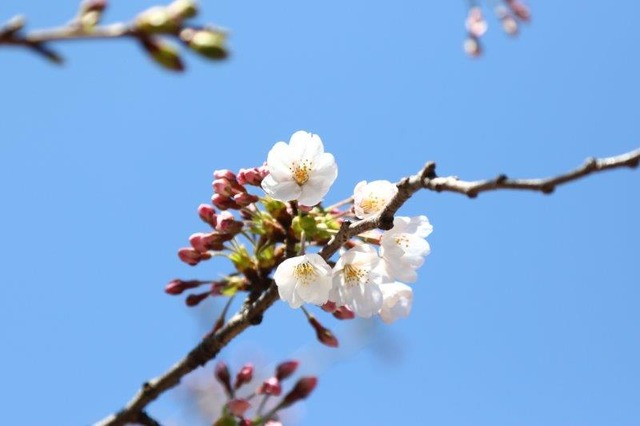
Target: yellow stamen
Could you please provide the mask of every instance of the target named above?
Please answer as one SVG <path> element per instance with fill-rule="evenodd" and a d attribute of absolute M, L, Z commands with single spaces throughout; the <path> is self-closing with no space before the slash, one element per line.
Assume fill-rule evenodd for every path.
<path fill-rule="evenodd" d="M 315 269 L 312 264 L 308 262 L 304 262 L 299 264 L 294 267 L 294 274 L 295 278 L 303 284 L 307 285 L 314 281 L 317 277 L 317 273 Z"/>
<path fill-rule="evenodd" d="M 382 208 L 384 204 L 384 200 L 380 198 L 373 195 L 368 196 L 370 197 L 363 199 L 360 205 L 365 214 L 377 213 Z"/>
<path fill-rule="evenodd" d="M 343 272 L 345 285 L 345 286 L 350 287 L 355 286 L 361 283 L 367 283 L 367 271 L 359 268 L 350 264 L 344 266 Z"/>
<path fill-rule="evenodd" d="M 312 163 L 308 160 L 304 160 L 299 163 L 293 163 L 290 169 L 292 176 L 298 185 L 303 185 L 309 180 L 309 176 L 312 169 Z"/>

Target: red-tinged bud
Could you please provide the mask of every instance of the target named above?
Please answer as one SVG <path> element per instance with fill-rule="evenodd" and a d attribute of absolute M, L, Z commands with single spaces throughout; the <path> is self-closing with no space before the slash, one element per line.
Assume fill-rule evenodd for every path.
<path fill-rule="evenodd" d="M 337 308 L 335 302 L 328 301 L 320 307 L 326 312 L 333 313 Z"/>
<path fill-rule="evenodd" d="M 238 417 L 243 417 L 245 413 L 251 406 L 251 405 L 247 400 L 243 399 L 233 399 L 227 403 L 227 407 L 230 413 Z"/>
<path fill-rule="evenodd" d="M 236 182 L 237 180 L 236 175 L 230 170 L 226 169 L 223 169 L 219 170 L 215 170 L 213 174 L 215 180 L 216 179 L 226 179 L 230 181 Z"/>
<path fill-rule="evenodd" d="M 482 49 L 479 41 L 477 38 L 470 35 L 464 42 L 464 49 L 467 54 L 471 57 L 478 57 L 482 54 Z"/>
<path fill-rule="evenodd" d="M 233 214 L 227 211 L 223 211 L 218 217 L 216 228 L 217 231 L 221 233 L 236 235 L 241 231 L 244 225 L 243 222 L 235 220 Z"/>
<path fill-rule="evenodd" d="M 239 209 L 240 207 L 234 200 L 233 198 L 216 193 L 213 195 L 211 200 L 214 206 L 221 210 L 234 209 Z"/>
<path fill-rule="evenodd" d="M 233 238 L 233 235 L 223 234 L 218 232 L 206 233 L 196 233 L 191 235 L 189 239 L 190 243 L 196 251 L 202 254 L 208 253 L 208 251 L 220 251 L 224 250 L 224 242 L 228 241 Z"/>
<path fill-rule="evenodd" d="M 290 406 L 296 402 L 304 399 L 308 397 L 317 385 L 317 377 L 304 377 L 299 380 L 291 391 L 285 396 L 283 400 L 279 405 L 282 409 Z"/>
<path fill-rule="evenodd" d="M 507 0 L 507 4 L 516 17 L 517 17 L 523 21 L 529 22 L 531 18 L 531 14 L 529 8 L 524 4 L 518 0 Z"/>
<path fill-rule="evenodd" d="M 271 377 L 263 382 L 260 386 L 256 392 L 259 394 L 263 394 L 275 396 L 280 396 L 282 389 L 279 380 L 275 377 Z"/>
<path fill-rule="evenodd" d="M 234 189 L 231 183 L 228 179 L 218 178 L 213 181 L 212 186 L 215 193 L 218 194 L 229 197 L 233 196 L 235 193 Z"/>
<path fill-rule="evenodd" d="M 293 361 L 288 361 L 280 363 L 276 368 L 276 378 L 279 380 L 283 380 L 291 376 L 296 370 L 299 364 L 299 361 L 291 360 Z"/>
<path fill-rule="evenodd" d="M 175 279 L 168 283 L 165 287 L 165 293 L 173 295 L 178 295 L 184 292 L 185 290 L 194 288 L 204 283 L 204 282 L 197 280 L 184 281 L 179 279 Z"/>
<path fill-rule="evenodd" d="M 355 318 L 355 314 L 349 307 L 345 306 L 340 306 L 342 307 L 337 308 L 333 314 L 334 317 L 341 320 L 348 320 L 353 319 Z"/>
<path fill-rule="evenodd" d="M 201 253 L 191 248 L 181 248 L 178 252 L 179 258 L 184 262 L 192 266 L 197 265 L 200 261 L 210 259 L 211 255 L 208 253 Z"/>
<path fill-rule="evenodd" d="M 228 396 L 232 398 L 233 392 L 231 386 L 230 377 L 230 373 L 228 368 L 225 362 L 221 361 L 216 364 L 214 372 L 216 378 L 223 386 Z"/>
<path fill-rule="evenodd" d="M 107 0 L 85 0 L 81 5 L 81 10 L 85 13 L 93 11 L 101 12 L 105 10 L 108 4 Z"/>
<path fill-rule="evenodd" d="M 184 70 L 184 65 L 176 47 L 172 44 L 165 41 L 159 38 L 146 37 L 142 37 L 141 40 L 143 47 L 155 62 L 163 67 L 172 71 L 180 72 Z"/>
<path fill-rule="evenodd" d="M 313 328 L 315 329 L 318 340 L 325 345 L 331 347 L 338 347 L 339 344 L 337 338 L 333 335 L 331 331 L 320 324 L 315 317 L 310 317 L 309 321 Z"/>
<path fill-rule="evenodd" d="M 245 364 L 237 374 L 235 382 L 234 387 L 237 390 L 243 385 L 250 382 L 253 377 L 253 372 L 254 368 L 252 364 Z"/>
<path fill-rule="evenodd" d="M 241 207 L 246 207 L 260 200 L 257 196 L 244 192 L 236 194 L 237 195 L 233 196 L 233 200 Z"/>
<path fill-rule="evenodd" d="M 256 207 L 254 205 L 250 204 L 240 210 L 240 215 L 243 219 L 247 220 L 251 220 L 254 216 L 257 211 Z"/>
<path fill-rule="evenodd" d="M 486 32 L 487 28 L 487 24 L 483 16 L 481 7 L 473 7 L 469 9 L 467 18 L 465 24 L 467 30 L 469 34 L 475 37 L 480 37 Z"/>
<path fill-rule="evenodd" d="M 237 178 L 238 182 L 243 185 L 247 184 L 260 187 L 262 180 L 269 174 L 268 170 L 265 166 L 261 166 L 248 169 L 240 169 Z"/>
<path fill-rule="evenodd" d="M 211 206 L 207 204 L 201 204 L 198 208 L 198 212 L 199 216 L 204 222 L 209 224 L 211 227 L 215 228 L 217 221 L 217 217 L 215 209 Z"/>
<path fill-rule="evenodd" d="M 197 294 L 189 294 L 185 300 L 186 305 L 190 307 L 196 306 L 197 305 L 205 299 L 211 295 L 208 291 L 203 293 Z"/>

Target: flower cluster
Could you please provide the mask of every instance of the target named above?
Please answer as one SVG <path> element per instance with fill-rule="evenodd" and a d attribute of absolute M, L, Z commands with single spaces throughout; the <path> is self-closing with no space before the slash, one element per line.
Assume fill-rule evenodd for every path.
<path fill-rule="evenodd" d="M 230 425 L 247 426 L 262 424 L 269 426 L 282 426 L 277 413 L 308 397 L 317 386 L 317 378 L 313 376 L 301 377 L 289 392 L 277 402 L 268 405 L 268 400 L 282 395 L 282 382 L 290 378 L 297 370 L 299 362 L 292 360 L 283 362 L 277 365 L 273 375 L 263 381 L 258 385 L 253 387 L 254 391 L 241 396 L 239 392 L 253 383 L 254 379 L 254 368 L 252 364 L 246 364 L 241 368 L 232 382 L 231 372 L 225 362 L 219 362 L 216 366 L 214 372 L 215 377 L 222 387 L 227 398 L 220 418 L 214 422 L 214 426 Z M 260 399 L 259 404 L 254 404 L 253 399 Z"/>
<path fill-rule="evenodd" d="M 210 230 L 192 234 L 189 239 L 190 246 L 177 251 L 181 260 L 192 266 L 216 256 L 228 257 L 237 271 L 217 280 L 174 280 L 167 285 L 165 292 L 175 295 L 204 286 L 206 291 L 190 294 L 185 299 L 187 306 L 194 306 L 211 296 L 229 297 L 228 305 L 237 292 L 262 292 L 275 281 L 280 298 L 294 308 L 302 308 L 319 341 L 328 346 L 338 346 L 338 339 L 303 307 L 304 303 L 318 305 L 338 319 L 367 318 L 378 315 L 387 323 L 410 314 L 412 302 L 412 288 L 405 284 L 417 281 L 417 270 L 431 250 L 425 239 L 433 229 L 426 216 L 409 217 L 395 216 L 392 228 L 383 232 L 372 229 L 388 206 L 393 206 L 399 190 L 397 185 L 385 180 L 361 181 L 355 187 L 351 198 L 325 208 L 322 202 L 337 177 L 338 169 L 333 155 L 325 152 L 320 136 L 299 130 L 291 136 L 289 143 L 278 142 L 271 149 L 263 166 L 238 171 L 216 170 L 213 175 L 211 204 L 200 204 L 197 214 Z M 351 223 L 364 220 L 369 230 L 359 235 L 348 235 L 340 248 L 339 257 L 334 260 L 322 250 L 340 230 L 347 219 Z M 214 328 L 214 332 L 224 325 L 226 307 Z"/>
<path fill-rule="evenodd" d="M 472 57 L 478 57 L 482 52 L 482 46 L 479 39 L 485 34 L 488 28 L 488 24 L 484 18 L 482 8 L 476 4 L 474 2 L 469 9 L 465 24 L 467 32 L 467 37 L 464 43 L 465 52 Z M 504 32 L 514 37 L 519 32 L 518 21 L 528 23 L 531 18 L 529 8 L 519 0 L 504 0 L 503 3 L 498 4 L 495 9 L 495 14 L 501 23 Z"/>

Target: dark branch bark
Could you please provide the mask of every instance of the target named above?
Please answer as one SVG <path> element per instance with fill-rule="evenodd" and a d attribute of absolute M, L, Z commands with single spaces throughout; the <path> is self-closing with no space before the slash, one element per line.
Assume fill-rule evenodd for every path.
<path fill-rule="evenodd" d="M 526 190 L 536 191 L 548 194 L 552 192 L 556 186 L 577 180 L 591 174 L 611 169 L 627 167 L 634 168 L 638 166 L 640 161 L 640 149 L 623 155 L 599 159 L 588 159 L 583 165 L 572 171 L 553 177 L 541 179 L 510 179 L 503 175 L 493 179 L 477 181 L 462 181 L 455 177 L 437 177 L 435 171 L 435 163 L 429 162 L 415 175 L 404 178 L 397 183 L 398 192 L 386 207 L 376 216 L 353 223 L 344 221 L 339 231 L 325 247 L 319 252 L 327 260 L 347 241 L 354 236 L 376 228 L 387 230 L 393 226 L 393 219 L 396 213 L 410 197 L 422 188 L 438 192 L 455 192 L 474 197 L 480 192 L 503 189 Z M 114 426 L 137 421 L 144 417 L 148 417 L 144 411 L 146 406 L 164 392 L 176 386 L 185 375 L 211 360 L 235 337 L 251 325 L 257 323 L 264 313 L 278 298 L 277 285 L 271 280 L 266 280 L 262 285 L 267 288 L 254 302 L 252 297 L 247 298 L 241 309 L 218 331 L 207 336 L 181 360 L 162 375 L 143 384 L 137 393 L 121 411 L 98 422 L 97 426 Z"/>

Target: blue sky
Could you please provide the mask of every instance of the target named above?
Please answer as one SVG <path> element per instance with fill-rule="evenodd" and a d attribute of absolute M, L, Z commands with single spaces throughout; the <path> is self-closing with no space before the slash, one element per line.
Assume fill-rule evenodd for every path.
<path fill-rule="evenodd" d="M 222 260 L 191 268 L 178 261 L 176 253 L 191 233 L 204 230 L 195 209 L 211 196 L 211 173 L 216 169 L 261 165 L 272 145 L 300 129 L 318 133 L 337 160 L 340 174 L 327 199 L 331 202 L 347 197 L 360 179 L 397 179 L 418 170 L 428 159 L 437 161 L 439 173 L 473 180 L 505 173 L 514 177 L 546 176 L 568 170 L 590 156 L 612 156 L 639 147 L 637 29 L 640 4 L 624 0 L 612 7 L 595 2 L 532 2 L 533 22 L 515 41 L 503 35 L 491 17 L 484 58 L 470 61 L 461 50 L 465 2 L 276 1 L 272 2 L 204 1 L 202 19 L 231 29 L 232 59 L 216 65 L 187 54 L 188 73 L 177 76 L 154 67 L 132 43 L 124 41 L 58 44 L 69 62 L 57 69 L 25 51 L 0 48 L 2 100 L 0 107 L 1 268 L 4 283 L 0 306 L 4 424 L 89 424 L 120 408 L 144 381 L 163 372 L 194 345 L 209 326 L 218 304 L 191 309 L 161 291 L 171 278 L 210 278 L 231 270 Z M 401 212 L 406 215 L 427 214 L 434 225 L 431 253 L 415 286 L 414 313 L 396 324 L 326 322 L 341 338 L 344 349 L 334 351 L 317 344 L 301 313 L 279 304 L 267 314 L 264 324 L 246 333 L 221 354 L 235 367 L 248 359 L 267 366 L 289 357 L 301 357 L 306 374 L 320 374 L 319 386 L 309 402 L 294 412 L 301 424 L 566 425 L 637 425 L 640 418 L 640 312 L 638 171 L 621 170 L 584 179 L 549 196 L 527 193 L 489 193 L 472 201 L 455 194 L 419 193 Z M 25 0 L 2 3 L 0 20 L 25 12 L 33 29 L 68 21 L 77 3 Z M 188 424 L 180 395 L 173 393 L 152 404 L 150 413 L 168 424 Z M 106 19 L 124 20 L 153 3 L 113 1 Z"/>

